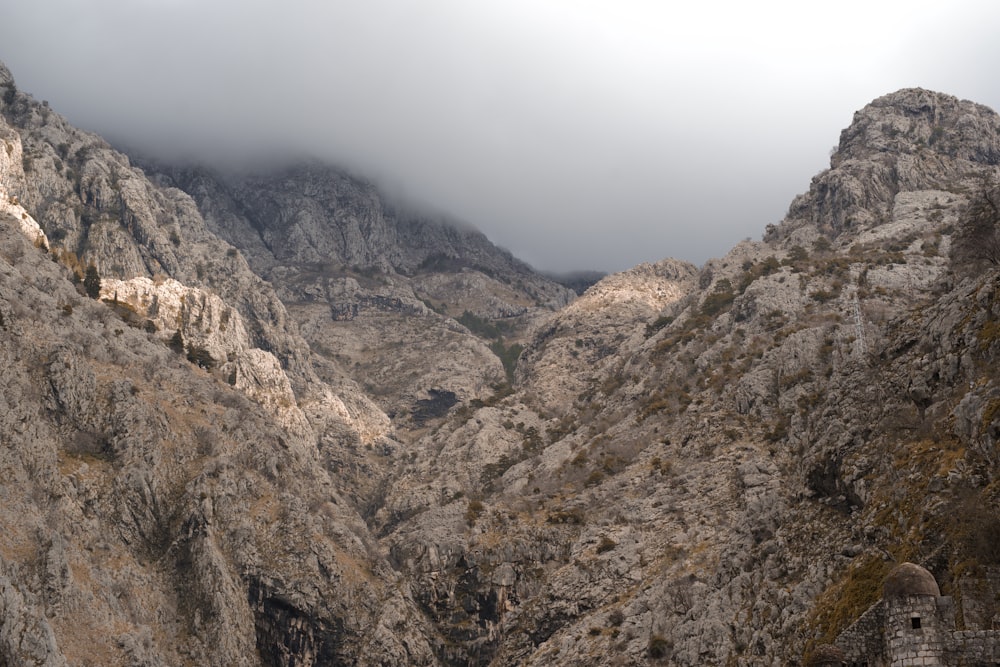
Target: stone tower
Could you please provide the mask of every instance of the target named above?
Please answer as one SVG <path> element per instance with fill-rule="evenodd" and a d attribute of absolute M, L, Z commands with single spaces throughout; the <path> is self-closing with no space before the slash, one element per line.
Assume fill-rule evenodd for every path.
<path fill-rule="evenodd" d="M 882 598 L 839 634 L 833 645 L 844 659 L 838 664 L 848 667 L 1000 667 L 1000 631 L 993 629 L 956 629 L 954 604 L 951 597 L 942 596 L 934 577 L 924 568 L 911 563 L 904 563 L 895 567 L 884 581 Z M 807 664 L 825 667 L 837 665 L 837 654 L 820 646 Z M 999 586 L 984 580 L 975 588 L 986 590 L 991 601 Z"/>
<path fill-rule="evenodd" d="M 943 667 L 946 663 L 947 642 L 954 624 L 950 598 L 942 598 L 939 588 L 932 574 L 923 567 L 910 563 L 902 563 L 894 568 L 886 578 L 883 588 L 883 599 L 885 606 L 886 649 L 889 667 Z"/>

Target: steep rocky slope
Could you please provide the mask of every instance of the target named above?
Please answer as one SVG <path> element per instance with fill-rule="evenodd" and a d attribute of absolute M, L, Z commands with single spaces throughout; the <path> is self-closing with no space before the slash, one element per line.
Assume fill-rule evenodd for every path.
<path fill-rule="evenodd" d="M 599 664 L 612 657 L 621 664 L 796 664 L 815 641 L 831 637 L 878 596 L 879 578 L 893 559 L 922 560 L 954 591 L 959 571 L 970 577 L 1000 556 L 968 535 L 999 538 L 994 440 L 992 298 L 996 270 L 974 271 L 949 252 L 964 213 L 997 168 L 1000 121 L 991 110 L 927 91 L 905 90 L 878 100 L 859 112 L 826 170 L 760 243 L 746 242 L 699 270 L 668 263 L 608 278 L 544 325 L 521 358 L 517 393 L 463 414 L 425 439 L 380 516 L 396 562 L 417 582 L 418 599 L 459 647 L 453 660 L 495 664 Z M 959 507 L 970 519 L 948 523 Z"/>
<path fill-rule="evenodd" d="M 322 464 L 308 423 L 284 424 L 266 402 L 175 354 L 154 334 L 127 324 L 108 306 L 79 295 L 65 269 L 20 235 L 15 220 L 5 216 L 0 225 L 0 355 L 3 365 L 0 419 L 4 532 L 0 544 L 0 652 L 6 664 L 165 664 L 293 664 L 285 654 L 291 649 L 325 662 L 432 662 L 426 633 L 413 626 L 398 634 L 394 619 L 413 607 L 369 537 L 362 519 L 339 494 Z"/>
<path fill-rule="evenodd" d="M 357 508 L 380 478 L 370 462 L 384 459 L 392 449 L 389 419 L 347 379 L 335 385 L 319 381 L 311 353 L 268 284 L 251 272 L 237 251 L 207 231 L 192 201 L 180 192 L 158 188 L 98 138 L 70 127 L 63 119 L 15 90 L 7 70 L 0 70 L 2 152 L 0 198 L 4 203 L 0 260 L 0 353 L 3 357 L 2 425 L 4 532 L 0 545 L 0 655 L 4 664 L 257 664 L 433 662 L 433 629 L 429 629 L 371 537 Z M 88 299 L 80 283 L 84 261 L 104 274 L 102 302 Z M 48 237 L 40 231 L 26 209 L 37 210 Z"/>
<path fill-rule="evenodd" d="M 923 90 L 899 90 L 858 111 L 830 163 L 779 224 L 701 268 L 668 259 L 605 278 L 575 301 L 475 235 L 400 215 L 364 183 L 315 165 L 277 177 L 231 183 L 203 173 L 173 171 L 149 180 L 122 155 L 16 90 L 7 70 L 0 70 L 0 316 L 3 533 L 0 537 L 0 664 L 81 665 L 567 664 L 789 665 L 832 637 L 878 597 L 880 578 L 896 560 L 921 561 L 957 600 L 964 627 L 988 626 L 1000 606 L 990 574 L 1000 564 L 998 494 L 1000 278 L 996 213 L 1000 119 L 986 108 Z M 98 300 L 86 297 L 90 263 L 103 278 Z M 515 369 L 510 358 L 512 340 L 525 345 Z"/>

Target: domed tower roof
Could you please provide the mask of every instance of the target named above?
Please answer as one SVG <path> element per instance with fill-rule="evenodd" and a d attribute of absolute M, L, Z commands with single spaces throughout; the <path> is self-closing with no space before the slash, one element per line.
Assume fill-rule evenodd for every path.
<path fill-rule="evenodd" d="M 846 660 L 846 655 L 841 649 L 829 644 L 823 644 L 816 647 L 807 660 L 805 664 L 806 667 L 840 667 Z"/>
<path fill-rule="evenodd" d="M 940 597 L 940 590 L 932 574 L 921 566 L 908 562 L 904 562 L 893 569 L 886 577 L 883 587 L 883 599 L 913 596 L 927 596 Z"/>

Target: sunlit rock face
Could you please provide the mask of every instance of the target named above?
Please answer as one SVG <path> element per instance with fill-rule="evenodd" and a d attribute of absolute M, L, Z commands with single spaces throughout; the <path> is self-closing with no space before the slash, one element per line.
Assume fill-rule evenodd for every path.
<path fill-rule="evenodd" d="M 967 249 L 967 213 L 987 195 L 998 164 L 998 116 L 988 109 L 929 91 L 901 90 L 859 110 L 830 163 L 760 242 L 746 241 L 701 268 L 667 259 L 607 277 L 577 299 L 470 230 L 401 211 L 368 183 L 318 164 L 237 179 L 195 170 L 139 170 L 128 158 L 17 91 L 6 69 L 0 68 L 0 464 L 4 476 L 0 546 L 0 664 L 71 665 L 358 665 L 815 664 L 845 627 L 874 604 L 895 561 L 920 563 L 947 591 L 961 590 L 962 619 L 983 626 L 998 586 L 997 523 L 1000 273 Z M 83 278 L 92 265 L 100 277 L 100 293 L 89 299 Z"/>

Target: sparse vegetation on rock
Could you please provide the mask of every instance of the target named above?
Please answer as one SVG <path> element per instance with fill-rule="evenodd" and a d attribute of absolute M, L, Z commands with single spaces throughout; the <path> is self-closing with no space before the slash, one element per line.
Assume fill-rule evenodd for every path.
<path fill-rule="evenodd" d="M 87 268 L 82 283 L 87 296 L 93 299 L 98 299 L 101 292 L 101 280 L 97 268 L 91 263 Z"/>

